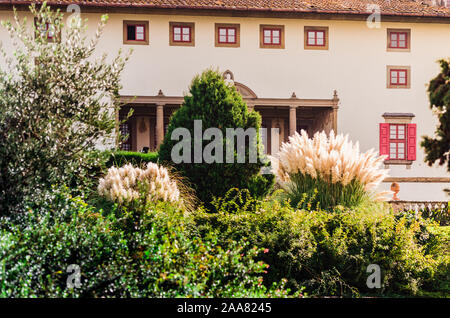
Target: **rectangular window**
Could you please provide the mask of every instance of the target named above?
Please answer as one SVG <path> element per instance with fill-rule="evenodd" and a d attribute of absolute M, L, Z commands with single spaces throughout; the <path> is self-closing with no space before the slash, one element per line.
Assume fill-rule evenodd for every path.
<path fill-rule="evenodd" d="M 382 123 L 380 126 L 380 155 L 386 155 L 388 161 L 394 161 L 394 163 L 403 163 L 416 160 L 416 124 L 398 123 Z"/>
<path fill-rule="evenodd" d="M 387 66 L 387 88 L 410 88 L 411 79 L 410 68 L 409 66 Z"/>
<path fill-rule="evenodd" d="M 304 49 L 321 50 L 328 50 L 328 27 L 305 26 L 304 31 Z"/>
<path fill-rule="evenodd" d="M 260 25 L 260 48 L 273 48 L 284 49 L 284 26 L 280 25 Z"/>
<path fill-rule="evenodd" d="M 406 86 L 407 84 L 407 70 L 401 69 L 391 69 L 390 72 L 390 84 L 393 85 L 402 85 Z"/>
<path fill-rule="evenodd" d="M 240 47 L 240 24 L 229 24 L 215 23 L 215 47 Z"/>
<path fill-rule="evenodd" d="M 324 46 L 325 44 L 325 31 L 311 30 L 307 32 L 308 38 L 307 37 L 308 45 L 309 46 Z"/>
<path fill-rule="evenodd" d="M 406 145 L 406 125 L 402 124 L 389 124 L 389 143 L 390 141 L 389 159 L 397 159 L 404 160 L 406 159 L 405 155 Z"/>
<path fill-rule="evenodd" d="M 390 35 L 390 48 L 399 48 L 403 49 L 407 48 L 407 33 L 405 32 L 391 32 Z"/>
<path fill-rule="evenodd" d="M 187 42 L 187 43 L 191 42 L 191 28 L 188 26 L 173 26 L 173 41 L 176 42 Z"/>
<path fill-rule="evenodd" d="M 145 41 L 145 26 L 143 25 L 133 25 L 129 24 L 131 25 L 127 25 L 127 41 Z"/>
<path fill-rule="evenodd" d="M 148 45 L 149 41 L 148 30 L 148 21 L 123 21 L 123 43 L 125 44 L 144 45 Z"/>
<path fill-rule="evenodd" d="M 195 46 L 195 27 L 194 23 L 178 22 L 170 22 L 169 25 L 169 44 L 172 46 Z"/>
<path fill-rule="evenodd" d="M 411 33 L 410 29 L 387 29 L 387 51 L 400 52 L 409 52 L 410 50 L 410 43 Z"/>
<path fill-rule="evenodd" d="M 267 45 L 280 45 L 281 31 L 280 29 L 264 29 L 263 34 L 264 32 L 264 44 Z"/>
<path fill-rule="evenodd" d="M 232 44 L 236 43 L 236 29 L 231 27 L 232 28 L 224 27 L 219 27 L 218 29 L 219 37 L 218 42 L 223 44 L 224 43 Z"/>

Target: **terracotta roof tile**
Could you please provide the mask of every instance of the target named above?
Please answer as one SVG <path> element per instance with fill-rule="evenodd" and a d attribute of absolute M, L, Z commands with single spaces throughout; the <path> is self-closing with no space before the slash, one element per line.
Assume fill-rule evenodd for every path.
<path fill-rule="evenodd" d="M 109 6 L 132 7 L 163 8 L 198 9 L 210 9 L 233 10 L 285 12 L 307 12 L 347 14 L 368 14 L 367 5 L 372 4 L 376 4 L 380 6 L 381 14 L 389 15 L 425 16 L 446 17 L 450 17 L 450 0 L 86 0 L 82 1 L 64 0 L 55 1 L 47 0 L 47 4 L 55 4 L 66 5 L 72 3 L 88 6 Z M 0 4 L 28 4 L 32 2 L 42 2 L 40 1 L 18 0 L 0 0 Z M 437 2 L 442 5 L 432 5 Z"/>

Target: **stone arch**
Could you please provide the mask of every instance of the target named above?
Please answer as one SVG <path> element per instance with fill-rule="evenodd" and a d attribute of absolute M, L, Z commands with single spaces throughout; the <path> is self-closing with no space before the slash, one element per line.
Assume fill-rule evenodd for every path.
<path fill-rule="evenodd" d="M 251 98 L 256 99 L 257 97 L 257 96 L 250 88 L 243 84 L 236 82 L 234 82 L 234 84 L 237 90 L 243 97 L 244 98 Z"/>

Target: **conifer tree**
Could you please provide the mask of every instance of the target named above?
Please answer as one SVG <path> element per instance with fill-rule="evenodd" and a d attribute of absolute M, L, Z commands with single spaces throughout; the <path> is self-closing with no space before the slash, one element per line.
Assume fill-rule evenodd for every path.
<path fill-rule="evenodd" d="M 249 189 L 252 196 L 259 197 L 268 192 L 273 182 L 273 177 L 260 175 L 261 168 L 264 164 L 261 159 L 263 150 L 260 138 L 261 117 L 256 111 L 248 111 L 246 104 L 234 86 L 227 83 L 218 71 L 208 70 L 193 79 L 190 88 L 189 95 L 185 96 L 183 104 L 174 114 L 171 119 L 166 136 L 160 148 L 159 155 L 160 160 L 164 161 L 173 166 L 187 179 L 196 192 L 199 199 L 207 205 L 215 197 L 223 197 L 230 188 Z M 195 151 L 194 147 L 195 139 L 194 120 L 201 120 L 202 134 L 209 128 L 217 128 L 221 130 L 223 137 L 222 150 L 224 159 L 222 163 L 215 162 L 207 163 L 202 159 L 202 163 L 194 163 Z M 246 139 L 245 148 L 245 163 L 238 163 L 238 143 L 235 139 L 233 151 L 233 163 L 227 163 L 225 159 L 227 148 L 231 141 L 227 136 L 226 128 L 241 128 L 245 131 L 249 128 L 254 128 L 256 132 L 255 137 Z M 172 150 L 179 140 L 172 140 L 172 134 L 176 128 L 187 128 L 192 138 L 189 142 L 190 150 L 190 162 L 175 163 L 172 156 Z M 250 163 L 250 149 L 257 149 L 258 162 Z M 200 140 L 202 151 L 214 138 L 210 140 Z"/>

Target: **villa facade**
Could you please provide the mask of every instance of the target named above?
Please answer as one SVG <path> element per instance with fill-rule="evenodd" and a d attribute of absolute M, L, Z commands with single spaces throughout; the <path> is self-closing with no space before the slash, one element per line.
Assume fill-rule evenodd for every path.
<path fill-rule="evenodd" d="M 123 118 L 132 107 L 135 113 L 120 129 L 131 137 L 120 146 L 127 150 L 157 149 L 163 139 L 171 115 L 181 104 L 193 77 L 208 68 L 220 69 L 226 80 L 233 83 L 246 101 L 249 108 L 261 114 L 264 128 L 279 128 L 279 135 L 275 141 L 269 133 L 265 139 L 266 152 L 272 153 L 295 132 L 304 129 L 311 135 L 322 130 L 348 134 L 351 140 L 359 141 L 362 152 L 372 148 L 389 157 L 384 164 L 392 170 L 384 185 L 387 189 L 394 180 L 400 184 L 399 198 L 406 200 L 448 200 L 443 188 L 450 188 L 450 179 L 445 167 L 426 165 L 420 142 L 423 135 L 433 135 L 437 121 L 430 108 L 425 85 L 440 71 L 436 60 L 450 56 L 450 1 L 387 1 L 339 0 L 257 1 L 209 0 L 133 1 L 107 0 L 102 1 L 59 1 L 54 3 L 65 12 L 68 4 L 78 3 L 81 8 L 81 17 L 88 19 L 89 31 L 93 32 L 102 14 L 109 14 L 108 24 L 99 44 L 100 51 L 113 53 L 120 49 L 133 48 L 133 53 L 123 75 L 122 108 L 118 117 Z M 26 7 L 29 1 L 0 1 L 0 20 L 12 19 L 12 4 L 21 10 L 21 15 L 27 16 Z M 0 38 L 6 47 L 10 45 L 6 30 L 1 29 Z"/>

